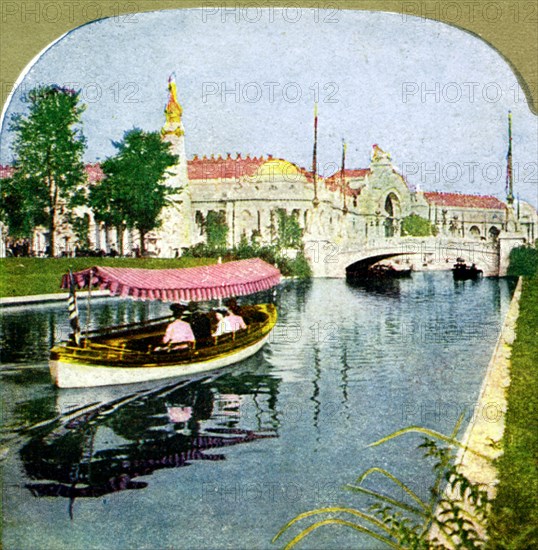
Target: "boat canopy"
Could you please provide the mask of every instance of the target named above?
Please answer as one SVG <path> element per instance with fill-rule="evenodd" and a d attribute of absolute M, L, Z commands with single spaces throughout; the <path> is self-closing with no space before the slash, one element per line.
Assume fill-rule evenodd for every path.
<path fill-rule="evenodd" d="M 184 301 L 201 301 L 245 295 L 269 289 L 280 282 L 280 270 L 258 258 L 250 259 L 190 268 L 172 269 L 150 269 L 128 268 L 96 267 L 73 273 L 74 282 L 80 289 L 89 287 L 91 276 L 91 286 L 97 286 L 102 290 L 109 290 L 111 295 L 131 298 L 137 300 L 155 300 L 175 302 Z M 61 288 L 69 288 L 69 275 L 64 275 Z"/>

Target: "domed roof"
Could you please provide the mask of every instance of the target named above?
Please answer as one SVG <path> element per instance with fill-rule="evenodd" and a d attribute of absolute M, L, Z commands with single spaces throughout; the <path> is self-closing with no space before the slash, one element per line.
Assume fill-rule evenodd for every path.
<path fill-rule="evenodd" d="M 299 179 L 303 172 L 297 165 L 283 159 L 277 158 L 270 158 L 259 167 L 255 175 L 262 178 L 273 178 L 293 180 L 295 181 Z"/>

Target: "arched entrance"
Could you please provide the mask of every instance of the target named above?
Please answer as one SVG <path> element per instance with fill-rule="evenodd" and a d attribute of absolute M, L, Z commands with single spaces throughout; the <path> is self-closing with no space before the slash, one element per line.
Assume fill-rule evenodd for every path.
<path fill-rule="evenodd" d="M 480 236 L 481 236 L 479 227 L 475 225 L 473 225 L 469 230 L 469 234 L 474 238 L 480 238 Z"/>
<path fill-rule="evenodd" d="M 401 210 L 400 203 L 399 199 L 395 193 L 391 192 L 386 197 L 384 206 L 384 210 L 386 217 L 384 224 L 385 226 L 385 237 L 390 237 L 394 236 L 397 231 L 397 223 L 400 217 Z"/>
<path fill-rule="evenodd" d="M 495 241 L 497 240 L 500 233 L 500 230 L 495 226 L 491 226 L 488 233 L 491 240 Z"/>

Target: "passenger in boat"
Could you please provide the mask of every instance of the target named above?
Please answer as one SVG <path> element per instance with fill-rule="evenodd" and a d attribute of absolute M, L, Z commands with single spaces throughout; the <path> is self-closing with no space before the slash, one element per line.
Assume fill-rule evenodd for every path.
<path fill-rule="evenodd" d="M 227 316 L 228 322 L 233 326 L 237 326 L 236 330 L 246 329 L 247 326 L 241 314 L 241 309 L 234 297 L 227 301 L 226 305 L 230 315 Z"/>
<path fill-rule="evenodd" d="M 232 333 L 242 329 L 246 329 L 247 327 L 242 317 L 234 313 L 227 310 L 222 310 L 222 312 L 217 312 L 217 327 L 214 333 L 214 336 L 219 336 L 228 333 Z"/>
<path fill-rule="evenodd" d="M 174 304 L 171 307 L 175 320 L 167 326 L 166 332 L 163 338 L 163 343 L 174 349 L 191 346 L 195 343 L 195 337 L 190 324 L 183 319 L 185 308 L 178 304 Z"/>

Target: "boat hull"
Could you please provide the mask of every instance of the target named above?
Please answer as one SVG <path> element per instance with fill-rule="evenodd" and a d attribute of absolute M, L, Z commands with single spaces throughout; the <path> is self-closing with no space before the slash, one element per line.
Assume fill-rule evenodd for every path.
<path fill-rule="evenodd" d="M 161 344 L 168 322 L 150 325 L 144 324 L 133 328 L 130 324 L 126 330 L 122 327 L 110 327 L 83 341 L 78 347 L 71 341 L 52 347 L 49 362 L 51 376 L 55 385 L 61 388 L 78 388 L 130 384 L 194 375 L 222 368 L 243 360 L 253 355 L 266 343 L 277 320 L 277 311 L 273 304 L 258 304 L 254 306 L 245 306 L 242 310 L 247 327 L 236 332 L 197 338 L 195 347 L 182 346 L 169 348 Z"/>
<path fill-rule="evenodd" d="M 222 368 L 243 360 L 257 353 L 269 339 L 269 333 L 260 340 L 251 345 L 231 354 L 189 364 L 143 367 L 119 367 L 76 363 L 61 359 L 57 360 L 50 360 L 49 364 L 51 375 L 55 385 L 60 388 L 74 388 L 129 384 L 193 375 Z"/>
<path fill-rule="evenodd" d="M 452 271 L 454 280 L 460 281 L 473 280 L 477 280 L 483 276 L 483 271 L 481 270 L 469 268 L 463 269 L 458 269 L 454 268 Z"/>

